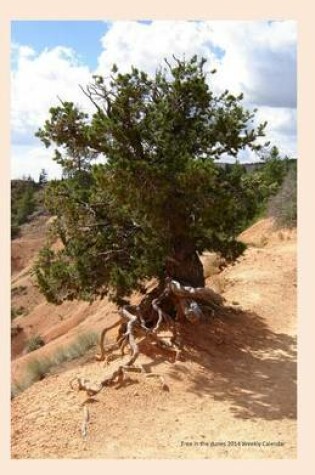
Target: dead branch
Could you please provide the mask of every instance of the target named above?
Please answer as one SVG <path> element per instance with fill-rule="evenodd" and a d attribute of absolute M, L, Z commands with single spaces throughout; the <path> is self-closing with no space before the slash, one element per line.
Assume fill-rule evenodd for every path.
<path fill-rule="evenodd" d="M 105 358 L 106 348 L 105 350 L 104 344 L 105 338 L 107 331 L 108 331 L 120 325 L 121 325 L 121 319 L 119 319 L 119 320 L 109 327 L 104 328 L 101 334 L 100 343 L 100 354 L 95 356 L 95 359 L 98 361 L 103 361 Z M 112 348 L 113 350 L 115 345 L 110 345 L 113 346 L 114 347 Z M 110 349 L 107 349 L 107 351 L 110 351 Z"/>

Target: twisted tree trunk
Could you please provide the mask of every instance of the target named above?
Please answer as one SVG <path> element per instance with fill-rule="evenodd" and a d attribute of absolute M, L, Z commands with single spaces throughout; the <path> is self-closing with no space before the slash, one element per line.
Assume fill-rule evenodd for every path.
<path fill-rule="evenodd" d="M 174 254 L 167 258 L 166 266 L 166 270 L 168 277 L 179 282 L 183 285 L 188 285 L 194 287 L 204 287 L 205 283 L 202 264 L 195 248 L 195 244 L 190 240 L 183 236 L 176 239 L 174 246 Z"/>
<path fill-rule="evenodd" d="M 125 348 L 129 348 L 130 355 L 125 363 L 119 366 L 112 374 L 96 384 L 81 378 L 76 378 L 78 390 L 85 390 L 87 398 L 83 405 L 84 411 L 83 415 L 82 434 L 86 436 L 89 417 L 89 412 L 86 404 L 105 387 L 114 384 L 121 385 L 129 372 L 144 372 L 143 366 L 135 364 L 140 352 L 139 339 L 144 340 L 156 347 L 173 352 L 175 361 L 181 357 L 181 353 L 185 346 L 183 338 L 186 332 L 190 332 L 189 325 L 196 324 L 206 317 L 209 309 L 212 315 L 224 305 L 224 299 L 213 291 L 203 286 L 205 283 L 202 264 L 192 243 L 187 240 L 182 240 L 174 249 L 174 255 L 167 258 L 166 263 L 166 278 L 160 281 L 154 289 L 145 295 L 139 305 L 126 305 L 119 309 L 120 318 L 115 324 L 104 329 L 101 335 L 100 346 L 100 354 L 96 356 L 96 360 L 109 362 L 109 358 L 114 350 L 119 350 L 122 357 L 125 353 Z M 105 338 L 107 331 L 118 326 L 117 342 L 106 347 Z M 145 377 L 158 377 L 164 390 L 169 390 L 162 376 L 157 373 L 147 373 Z M 161 330 L 168 330 L 171 334 L 168 340 L 160 334 Z"/>

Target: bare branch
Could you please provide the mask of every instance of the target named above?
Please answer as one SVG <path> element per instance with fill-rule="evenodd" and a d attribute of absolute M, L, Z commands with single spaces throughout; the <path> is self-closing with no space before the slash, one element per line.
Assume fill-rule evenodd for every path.
<path fill-rule="evenodd" d="M 97 110 L 101 115 L 104 115 L 104 113 L 100 107 L 95 101 L 92 97 L 92 95 L 89 90 L 89 86 L 87 86 L 87 89 L 83 88 L 80 84 L 79 86 L 80 88 L 83 93 L 93 104 Z"/>

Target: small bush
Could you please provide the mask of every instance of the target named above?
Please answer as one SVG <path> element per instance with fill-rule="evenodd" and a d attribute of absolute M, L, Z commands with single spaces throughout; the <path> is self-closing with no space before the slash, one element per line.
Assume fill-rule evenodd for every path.
<path fill-rule="evenodd" d="M 52 364 L 50 360 L 46 358 L 41 359 L 33 359 L 27 364 L 23 380 L 19 381 L 14 381 L 11 386 L 11 399 L 12 399 L 21 393 L 33 384 L 34 382 L 42 380 L 48 374 Z"/>
<path fill-rule="evenodd" d="M 81 350 L 90 348 L 95 345 L 98 341 L 98 334 L 94 332 L 88 332 L 90 333 L 85 333 L 78 336 L 77 339 L 77 343 Z"/>
<path fill-rule="evenodd" d="M 43 359 L 37 359 L 31 360 L 28 364 L 26 368 L 26 376 L 25 381 L 30 383 L 27 385 L 31 385 L 33 382 L 41 380 L 46 376 L 50 369 L 52 365 L 52 363 L 50 359 L 46 358 L 41 358 Z"/>
<path fill-rule="evenodd" d="M 97 343 L 98 339 L 98 335 L 92 331 L 88 333 L 82 334 L 77 337 L 75 341 L 66 347 L 62 347 L 57 350 L 56 351 L 53 357 L 53 359 L 56 364 L 59 364 L 63 362 L 70 361 L 74 359 L 84 355 L 89 348 L 93 347 Z"/>
<path fill-rule="evenodd" d="M 11 388 L 11 399 L 12 399 L 22 392 L 34 383 L 34 382 L 42 380 L 50 371 L 54 367 L 60 365 L 60 364 L 74 359 L 84 355 L 86 351 L 95 345 L 98 340 L 98 335 L 94 332 L 91 332 L 79 335 L 74 341 L 66 347 L 57 348 L 53 355 L 48 358 L 34 358 L 27 364 L 25 374 L 22 381 L 13 381 Z M 34 337 L 32 340 L 39 338 L 43 341 L 40 337 Z"/>
<path fill-rule="evenodd" d="M 28 386 L 26 382 L 26 381 L 22 380 L 24 381 L 20 382 L 14 381 L 11 385 L 11 399 L 15 398 L 17 396 L 25 390 Z"/>
<path fill-rule="evenodd" d="M 11 308 L 11 320 L 12 320 L 21 315 L 25 314 L 26 309 L 22 306 L 18 308 L 12 307 Z"/>
<path fill-rule="evenodd" d="M 12 225 L 11 226 L 11 240 L 12 240 L 20 236 L 20 227 L 18 225 L 14 224 Z"/>
<path fill-rule="evenodd" d="M 43 339 L 38 335 L 35 336 L 29 339 L 26 345 L 26 349 L 27 353 L 34 351 L 45 345 L 45 343 Z"/>
<path fill-rule="evenodd" d="M 14 287 L 11 289 L 11 293 L 12 297 L 15 296 L 19 296 L 28 294 L 27 293 L 27 287 L 25 286 L 19 285 L 21 286 Z"/>

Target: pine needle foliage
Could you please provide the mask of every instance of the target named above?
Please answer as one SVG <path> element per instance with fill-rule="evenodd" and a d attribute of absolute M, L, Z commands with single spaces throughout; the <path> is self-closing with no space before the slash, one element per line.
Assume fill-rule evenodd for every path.
<path fill-rule="evenodd" d="M 83 299 L 90 300 L 107 295 L 119 304 L 135 290 L 143 290 L 143 283 L 152 277 L 161 280 L 170 273 L 170 263 L 175 262 L 180 266 L 188 257 L 207 250 L 215 250 L 233 261 L 244 249 L 235 237 L 256 212 L 256 183 L 237 166 L 228 171 L 215 165 L 216 160 L 227 155 L 237 158 L 240 151 L 249 148 L 258 153 L 262 148 L 258 139 L 263 136 L 266 123 L 254 126 L 255 112 L 247 111 L 242 104 L 243 95 L 234 96 L 228 90 L 217 96 L 211 89 L 212 73 L 205 73 L 206 59 L 195 56 L 188 60 L 172 59 L 159 68 L 153 77 L 135 67 L 123 75 L 114 64 L 109 79 L 98 75 L 82 91 L 96 107 L 92 116 L 85 113 L 72 103 L 61 101 L 61 105 L 51 108 L 49 118 L 36 134 L 47 147 L 54 146 L 55 159 L 63 168 L 63 179 L 50 182 L 46 195 L 46 207 L 56 216 L 53 233 L 64 243 L 61 249 L 54 251 L 48 246 L 42 251 L 34 269 L 39 286 L 49 301 L 59 303 L 66 299 Z M 101 157 L 104 163 L 95 164 L 94 159 Z M 181 279 L 178 269 L 175 278 Z"/>

